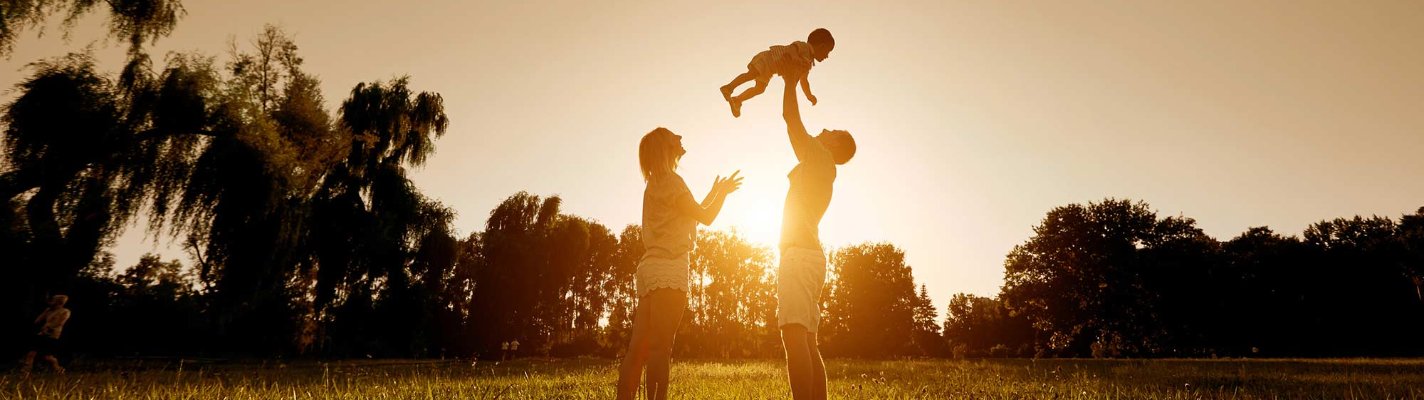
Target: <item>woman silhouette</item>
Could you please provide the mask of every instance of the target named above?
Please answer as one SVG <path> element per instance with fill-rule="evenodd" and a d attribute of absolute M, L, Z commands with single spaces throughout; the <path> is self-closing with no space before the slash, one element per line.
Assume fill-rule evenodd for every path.
<path fill-rule="evenodd" d="M 679 160 L 686 152 L 681 143 L 681 136 L 660 127 L 643 136 L 639 148 L 639 161 L 646 188 L 643 196 L 642 237 L 645 250 L 635 276 L 637 302 L 629 345 L 621 364 L 617 390 L 617 399 L 633 399 L 638 389 L 640 378 L 646 366 L 646 398 L 653 399 L 666 399 L 670 356 L 676 331 L 687 302 L 689 255 L 694 242 L 697 223 L 711 224 L 720 212 L 726 196 L 739 188 L 742 181 L 737 172 L 726 178 L 717 177 L 712 188 L 701 203 L 695 201 L 684 180 L 675 172 Z"/>

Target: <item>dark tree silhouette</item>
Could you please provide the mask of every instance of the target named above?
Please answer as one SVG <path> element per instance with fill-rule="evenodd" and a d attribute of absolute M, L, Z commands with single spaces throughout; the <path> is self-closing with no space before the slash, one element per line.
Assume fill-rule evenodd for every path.
<path fill-rule="evenodd" d="M 1143 204 L 1110 199 L 1103 202 L 1054 208 L 1035 230 L 1035 236 L 1009 254 L 1006 264 L 1006 282 L 1001 295 L 1012 314 L 1025 316 L 1033 323 L 1036 345 L 1052 354 L 1079 356 L 1214 356 L 1218 355 L 1327 356 L 1419 355 L 1424 348 L 1416 339 L 1424 330 L 1424 308 L 1418 293 L 1418 215 L 1407 215 L 1398 223 L 1383 217 L 1336 218 L 1311 225 L 1301 239 L 1280 236 L 1266 228 L 1253 228 L 1224 244 L 1203 234 L 1189 217 L 1158 218 Z M 973 323 L 954 319 L 949 340 L 972 341 Z"/>
<path fill-rule="evenodd" d="M 138 53 L 145 42 L 155 41 L 172 33 L 178 21 L 185 13 L 180 0 L 108 0 L 104 1 L 90 0 L 0 0 L 0 56 L 9 56 L 19 33 L 40 26 L 51 16 L 57 14 L 65 14 L 64 24 L 67 29 L 95 8 L 103 5 L 108 16 L 108 30 L 111 37 L 128 42 L 131 55 Z"/>
<path fill-rule="evenodd" d="M 831 258 L 833 280 L 827 283 L 821 333 L 824 351 L 829 355 L 843 355 L 861 357 L 879 357 L 917 354 L 914 344 L 916 293 L 910 266 L 905 264 L 903 251 L 888 243 L 851 245 L 835 251 Z"/>

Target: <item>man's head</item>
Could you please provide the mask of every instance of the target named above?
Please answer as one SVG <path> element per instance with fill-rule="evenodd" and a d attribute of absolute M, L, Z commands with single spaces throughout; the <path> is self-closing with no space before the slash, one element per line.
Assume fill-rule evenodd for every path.
<path fill-rule="evenodd" d="M 67 302 L 68 298 L 66 295 L 56 295 L 52 296 L 49 302 L 50 306 L 55 307 L 60 307 L 64 306 Z"/>
<path fill-rule="evenodd" d="M 817 62 L 823 61 L 828 57 L 829 53 L 835 47 L 835 42 L 830 32 L 824 28 L 818 28 L 809 34 L 807 41 L 812 47 L 814 51 L 813 55 Z"/>
<path fill-rule="evenodd" d="M 832 155 L 834 162 L 838 165 L 842 165 L 849 161 L 855 155 L 857 148 L 855 141 L 851 134 L 844 130 L 823 130 L 816 138 Z"/>

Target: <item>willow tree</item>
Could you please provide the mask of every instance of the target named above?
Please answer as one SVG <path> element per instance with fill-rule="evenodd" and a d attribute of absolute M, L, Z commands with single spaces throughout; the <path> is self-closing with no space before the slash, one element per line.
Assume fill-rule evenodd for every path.
<path fill-rule="evenodd" d="M 215 135 L 192 161 L 191 171 L 175 199 L 154 200 L 154 227 L 167 222 L 173 235 L 191 234 L 192 250 L 205 280 L 213 287 L 211 308 L 222 334 L 246 337 L 255 348 L 265 350 L 286 344 L 302 319 L 292 303 L 303 291 L 297 270 L 306 259 L 313 209 L 312 195 L 351 143 L 344 131 L 336 129 L 324 108 L 318 80 L 304 71 L 294 43 L 279 29 L 269 25 L 253 42 L 249 51 L 231 51 L 225 80 L 217 84 L 205 119 L 212 127 Z"/>
<path fill-rule="evenodd" d="M 145 187 L 160 179 L 121 166 L 115 155 L 132 148 L 178 150 L 188 146 L 175 132 L 172 119 L 156 122 L 157 111 L 170 111 L 189 88 L 177 87 L 192 80 L 194 71 L 182 65 L 164 72 L 162 79 L 145 79 L 149 62 L 141 46 L 171 33 L 185 11 L 177 0 L 114 0 L 101 3 L 93 0 L 0 0 L 0 56 L 9 57 L 20 32 L 41 27 L 50 16 L 63 14 L 65 33 L 81 18 L 102 5 L 107 7 L 108 34 L 129 43 L 128 64 L 119 80 L 96 74 L 92 57 L 80 54 L 32 63 L 33 74 L 15 87 L 20 96 L 4 108 L 0 121 L 5 127 L 0 146 L 0 201 L 7 203 L 0 211 L 0 219 L 9 222 L 0 244 L 9 258 L 12 287 L 0 284 L 15 312 L 31 308 L 39 294 L 63 287 L 132 213 L 134 206 L 116 194 L 116 186 Z"/>
<path fill-rule="evenodd" d="M 51 15 L 64 14 L 64 28 L 69 29 L 81 18 L 98 8 L 106 8 L 109 36 L 129 43 L 131 55 L 138 54 L 143 44 L 170 34 L 176 26 L 178 20 L 186 13 L 180 0 L 107 0 L 102 2 L 95 0 L 0 0 L 0 56 L 9 56 L 19 32 L 41 26 Z"/>
<path fill-rule="evenodd" d="M 42 290 L 60 289 L 93 258 L 98 249 L 115 235 L 144 203 L 163 205 L 179 191 L 191 170 L 191 155 L 206 142 L 206 137 L 216 135 L 205 122 L 213 75 L 204 63 L 181 57 L 162 73 L 154 74 L 141 63 L 130 65 L 123 76 L 124 86 L 95 72 L 94 61 L 89 55 L 77 54 L 34 64 L 35 74 L 18 85 L 19 97 L 4 108 L 4 137 L 0 142 L 5 158 L 5 185 L 0 185 L 0 198 L 23 203 L 31 250 L 21 260 L 33 286 Z"/>
<path fill-rule="evenodd" d="M 355 342 L 380 326 L 369 318 L 383 300 L 396 301 L 402 292 L 419 283 L 422 275 L 446 276 L 454 262 L 411 264 L 423 240 L 433 234 L 449 236 L 448 225 L 454 214 L 442 205 L 421 195 L 407 176 L 408 169 L 421 166 L 434 151 L 434 141 L 446 132 L 448 125 L 441 95 L 429 92 L 414 93 L 405 77 L 390 81 L 358 84 L 341 106 L 338 129 L 350 137 L 345 154 L 324 178 L 313 198 L 314 210 L 309 262 L 303 265 L 315 278 L 314 309 L 332 319 L 347 321 L 333 327 L 337 341 Z M 336 351 L 355 351 L 361 349 L 347 348 Z M 441 268 L 431 272 L 432 265 Z"/>

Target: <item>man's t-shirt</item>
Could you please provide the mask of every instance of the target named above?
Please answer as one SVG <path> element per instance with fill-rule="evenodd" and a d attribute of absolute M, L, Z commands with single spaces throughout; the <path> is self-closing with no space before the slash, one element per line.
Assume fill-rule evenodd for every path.
<path fill-rule="evenodd" d="M 788 175 L 790 186 L 785 202 L 783 213 L 782 235 L 780 245 L 782 249 L 796 247 L 820 250 L 819 224 L 831 200 L 836 172 L 836 166 L 830 153 L 819 141 L 813 138 L 810 142 L 804 158 Z"/>

